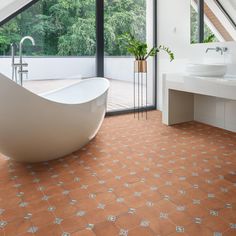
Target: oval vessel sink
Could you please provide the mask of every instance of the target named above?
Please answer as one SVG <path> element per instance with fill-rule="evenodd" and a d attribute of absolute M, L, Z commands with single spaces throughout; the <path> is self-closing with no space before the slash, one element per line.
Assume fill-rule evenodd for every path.
<path fill-rule="evenodd" d="M 186 71 L 188 75 L 204 77 L 224 77 L 227 71 L 227 65 L 221 64 L 188 64 L 186 68 Z"/>

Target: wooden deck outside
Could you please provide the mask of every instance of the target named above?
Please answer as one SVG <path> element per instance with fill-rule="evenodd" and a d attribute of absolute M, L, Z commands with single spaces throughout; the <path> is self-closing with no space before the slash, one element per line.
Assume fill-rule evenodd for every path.
<path fill-rule="evenodd" d="M 133 83 L 131 82 L 121 81 L 117 80 L 113 80 L 109 79 L 111 86 L 109 91 L 108 100 L 108 111 L 122 110 L 126 109 L 134 107 L 133 106 Z M 25 81 L 24 83 L 24 87 L 33 92 L 37 94 L 39 94 L 47 92 L 77 83 L 80 80 L 76 79 L 69 79 L 65 80 L 45 80 Z M 145 104 L 146 100 L 144 100 Z M 145 91 L 145 86 L 144 89 Z"/>

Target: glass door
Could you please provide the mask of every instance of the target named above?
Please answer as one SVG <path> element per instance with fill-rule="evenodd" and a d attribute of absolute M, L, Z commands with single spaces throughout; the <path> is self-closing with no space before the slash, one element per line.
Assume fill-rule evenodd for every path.
<path fill-rule="evenodd" d="M 128 110 L 132 109 L 134 105 L 133 92 L 134 62 L 134 57 L 128 53 L 124 42 L 120 39 L 123 34 L 128 33 L 133 35 L 139 40 L 147 42 L 150 47 L 154 46 L 154 0 L 121 0 L 117 1 L 111 0 L 104 0 L 104 40 L 105 46 L 104 74 L 107 79 L 109 79 L 111 86 L 108 102 L 108 112 L 112 111 Z M 154 58 L 149 58 L 148 61 L 147 88 L 147 102 L 148 106 L 154 106 L 154 65 L 155 61 Z M 143 91 L 146 91 L 146 85 L 143 85 Z M 144 99 L 146 100 L 146 94 Z"/>

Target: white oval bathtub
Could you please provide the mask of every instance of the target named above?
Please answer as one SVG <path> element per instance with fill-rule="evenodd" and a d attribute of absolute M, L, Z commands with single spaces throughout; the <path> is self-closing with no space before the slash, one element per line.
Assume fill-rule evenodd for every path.
<path fill-rule="evenodd" d="M 103 121 L 106 112 L 107 100 L 107 95 L 109 87 L 109 81 L 103 78 L 95 78 L 83 80 L 70 86 L 39 96 L 18 85 L 0 73 L 0 152 L 5 155 L 18 161 L 25 162 L 38 162 L 52 160 L 69 154 L 81 148 L 95 137 Z"/>

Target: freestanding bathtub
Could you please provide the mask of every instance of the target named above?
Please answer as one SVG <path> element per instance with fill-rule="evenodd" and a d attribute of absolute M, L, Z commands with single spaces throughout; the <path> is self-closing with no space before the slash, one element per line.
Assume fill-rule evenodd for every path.
<path fill-rule="evenodd" d="M 96 78 L 86 79 L 67 87 L 39 96 L 20 86 L 0 73 L 0 152 L 6 156 L 21 162 L 38 162 L 52 160 L 69 154 L 81 148 L 95 137 L 103 121 L 105 115 L 107 102 L 107 97 L 109 86 L 108 80 L 101 78 Z"/>

